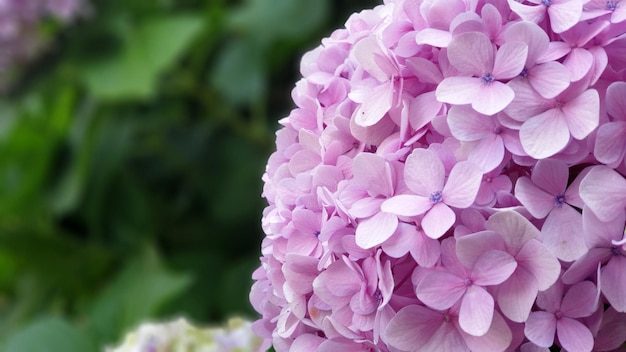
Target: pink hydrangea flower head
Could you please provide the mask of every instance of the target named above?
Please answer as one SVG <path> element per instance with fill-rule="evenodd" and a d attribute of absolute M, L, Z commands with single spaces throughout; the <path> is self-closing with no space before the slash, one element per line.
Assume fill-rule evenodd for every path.
<path fill-rule="evenodd" d="M 269 157 L 263 194 L 269 204 L 263 214 L 260 269 L 254 273 L 250 301 L 260 315 L 252 329 L 277 351 L 356 351 L 545 352 L 558 347 L 568 351 L 615 351 L 626 342 L 622 321 L 626 310 L 626 162 L 626 104 L 626 57 L 623 50 L 626 32 L 620 3 L 576 0 L 504 0 L 476 1 L 454 0 L 386 0 L 380 6 L 357 13 L 302 59 L 302 77 L 291 94 L 296 106 L 280 123 L 275 152 Z"/>

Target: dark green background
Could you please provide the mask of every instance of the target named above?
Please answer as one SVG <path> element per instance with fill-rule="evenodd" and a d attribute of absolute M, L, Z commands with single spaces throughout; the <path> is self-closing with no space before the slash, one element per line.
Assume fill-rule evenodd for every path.
<path fill-rule="evenodd" d="M 144 320 L 186 316 L 199 326 L 211 326 L 233 315 L 255 316 L 248 302 L 251 272 L 257 267 L 262 235 L 260 220 L 263 207 L 261 175 L 273 146 L 276 121 L 291 110 L 290 92 L 299 75 L 299 58 L 335 28 L 341 27 L 351 12 L 376 5 L 377 1 L 288 0 L 206 1 L 194 0 L 93 0 L 90 14 L 65 27 L 49 19 L 39 29 L 47 45 L 41 56 L 20 68 L 0 101 L 0 350 L 12 352 L 65 351 L 96 352 L 104 345 L 118 341 L 125 332 Z"/>

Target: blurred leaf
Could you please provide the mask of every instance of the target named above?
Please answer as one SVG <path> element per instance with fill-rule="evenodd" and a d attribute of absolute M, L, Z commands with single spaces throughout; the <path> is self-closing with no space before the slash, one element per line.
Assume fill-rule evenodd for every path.
<path fill-rule="evenodd" d="M 215 89 L 218 91 L 233 104 L 246 104 L 261 98 L 267 82 L 265 67 L 263 48 L 259 47 L 259 43 L 252 40 L 244 40 L 240 39 L 229 42 L 222 52 L 217 62 L 212 71 L 211 82 Z"/>
<path fill-rule="evenodd" d="M 154 317 L 167 302 L 182 293 L 191 283 L 191 278 L 184 274 L 173 273 L 166 269 L 159 261 L 156 254 L 153 250 L 147 250 L 136 258 L 111 282 L 97 299 L 92 309 L 91 316 L 94 330 L 98 334 L 100 339 L 107 342 L 117 339 L 122 332 L 131 328 L 146 318 Z"/>
<path fill-rule="evenodd" d="M 242 29 L 252 35 L 255 40 L 266 42 L 273 40 L 297 39 L 308 35 L 319 28 L 327 16 L 329 9 L 329 0 L 318 0 L 314 1 L 304 0 L 248 0 L 245 5 L 237 12 L 233 13 L 231 23 L 235 30 Z"/>
<path fill-rule="evenodd" d="M 11 337 L 8 341 L 6 347 L 6 352 L 48 352 L 52 351 L 75 352 L 86 352 L 97 351 L 95 345 L 86 334 L 72 326 L 71 324 L 59 318 L 51 318 L 44 318 L 34 322 L 22 330 Z"/>
<path fill-rule="evenodd" d="M 85 82 L 93 95 L 100 99 L 138 99 L 150 97 L 154 92 L 157 79 L 161 73 L 175 62 L 203 27 L 203 22 L 201 17 L 193 15 L 170 15 L 166 17 L 155 17 L 144 21 L 135 26 L 128 24 L 121 26 L 120 33 L 123 43 L 122 49 L 117 56 L 87 67 L 84 73 Z"/>

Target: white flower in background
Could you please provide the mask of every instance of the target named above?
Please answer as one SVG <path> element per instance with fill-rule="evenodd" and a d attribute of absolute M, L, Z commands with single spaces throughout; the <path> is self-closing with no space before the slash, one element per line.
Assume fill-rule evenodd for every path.
<path fill-rule="evenodd" d="M 255 336 L 251 328 L 251 323 L 240 318 L 234 318 L 228 321 L 227 326 L 204 329 L 199 329 L 189 324 L 186 320 L 181 318 L 175 321 L 166 323 L 146 323 L 126 336 L 121 346 L 114 348 L 107 348 L 105 352 L 186 352 L 190 351 L 199 352 L 250 352 L 259 350 L 262 340 Z"/>

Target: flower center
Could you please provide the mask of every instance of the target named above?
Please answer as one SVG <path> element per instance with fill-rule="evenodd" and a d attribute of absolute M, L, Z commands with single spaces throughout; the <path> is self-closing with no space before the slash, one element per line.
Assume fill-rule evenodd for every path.
<path fill-rule="evenodd" d="M 618 6 L 619 1 L 608 0 L 606 4 L 606 9 L 612 11 L 616 10 L 616 9 Z"/>
<path fill-rule="evenodd" d="M 495 80 L 491 73 L 486 73 L 481 79 L 483 82 L 487 84 L 493 82 Z"/>
<path fill-rule="evenodd" d="M 556 319 L 559 320 L 563 317 L 563 313 L 559 310 L 558 312 L 557 310 L 554 314 Z"/>
<path fill-rule="evenodd" d="M 433 192 L 430 197 L 431 202 L 435 204 L 441 202 L 442 200 L 442 196 L 441 191 L 435 191 L 437 192 Z"/>
<path fill-rule="evenodd" d="M 528 71 L 526 67 L 525 66 L 521 72 L 520 72 L 519 76 L 522 77 L 527 77 L 528 75 Z"/>
<path fill-rule="evenodd" d="M 561 208 L 563 204 L 565 201 L 565 197 L 564 195 L 560 195 L 555 197 L 555 207 L 560 208 Z"/>
<path fill-rule="evenodd" d="M 611 248 L 611 252 L 614 256 L 618 256 L 622 254 L 620 248 L 616 246 L 612 246 Z"/>
<path fill-rule="evenodd" d="M 449 323 L 451 321 L 451 317 L 447 314 L 443 317 L 444 322 Z"/>
<path fill-rule="evenodd" d="M 467 287 L 471 286 L 473 283 L 472 279 L 470 278 L 466 278 L 464 282 L 464 285 Z"/>
<path fill-rule="evenodd" d="M 550 6 L 552 2 L 552 0 L 542 0 L 541 3 L 545 6 Z"/>
<path fill-rule="evenodd" d="M 501 133 L 502 132 L 502 128 L 500 126 L 496 126 L 495 128 L 494 126 L 493 133 L 497 135 Z"/>
<path fill-rule="evenodd" d="M 376 289 L 375 293 L 374 291 L 374 296 L 379 307 L 383 300 L 382 294 L 380 290 L 381 289 Z"/>

